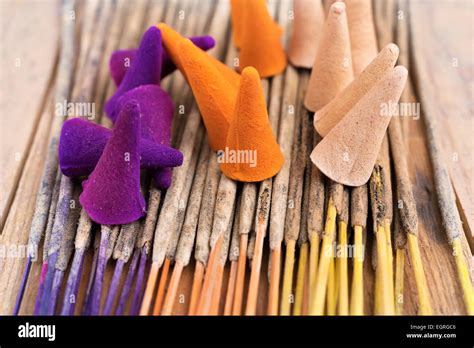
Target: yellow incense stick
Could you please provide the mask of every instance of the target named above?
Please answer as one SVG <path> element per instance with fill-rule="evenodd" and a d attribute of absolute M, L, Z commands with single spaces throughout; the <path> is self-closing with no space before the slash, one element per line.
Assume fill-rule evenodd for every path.
<path fill-rule="evenodd" d="M 335 224 L 337 212 L 332 198 L 330 196 L 328 204 L 328 210 L 325 227 L 325 232 L 321 249 L 321 255 L 314 287 L 312 290 L 314 291 L 314 295 L 311 300 L 309 312 L 310 315 L 323 315 L 326 291 L 328 280 L 330 262 L 332 258 L 332 251 L 335 232 Z"/>
<path fill-rule="evenodd" d="M 466 262 L 463 255 L 461 241 L 459 237 L 454 238 L 452 242 L 453 254 L 455 258 L 458 275 L 463 293 L 463 295 L 467 313 L 469 315 L 474 315 L 474 300 L 473 287 L 470 278 Z"/>
<path fill-rule="evenodd" d="M 379 297 L 380 301 L 378 310 L 380 314 L 389 315 L 394 315 L 394 302 L 390 295 L 389 287 L 390 283 L 388 278 L 387 261 L 386 235 L 385 230 L 383 226 L 378 226 L 376 235 L 377 251 L 377 272 L 379 272 L 379 276 L 375 283 L 378 283 L 379 289 Z"/>
<path fill-rule="evenodd" d="M 354 246 L 355 252 L 353 264 L 353 275 L 351 292 L 350 311 L 350 315 L 364 315 L 363 300 L 363 261 L 364 257 L 363 248 L 363 237 L 362 235 L 363 231 L 362 226 L 354 226 Z"/>
<path fill-rule="evenodd" d="M 286 247 L 285 263 L 284 268 L 283 286 L 282 290 L 280 310 L 280 315 L 290 315 L 290 309 L 292 301 L 292 293 L 291 295 L 292 288 L 293 274 L 295 254 L 295 240 L 288 240 Z"/>
<path fill-rule="evenodd" d="M 432 310 L 430 302 L 430 297 L 427 283 L 425 275 L 423 268 L 421 256 L 419 248 L 417 236 L 411 233 L 408 233 L 408 241 L 410 256 L 412 263 L 415 279 L 417 286 L 419 305 L 420 305 L 419 312 L 422 315 L 432 315 Z"/>
<path fill-rule="evenodd" d="M 341 253 L 337 258 L 339 262 L 338 273 L 339 274 L 338 279 L 339 290 L 338 293 L 338 315 L 349 315 L 349 304 L 348 281 L 348 264 L 347 241 L 347 224 L 343 221 L 339 221 L 339 242 Z"/>
<path fill-rule="evenodd" d="M 404 294 L 404 270 L 405 254 L 405 250 L 397 248 L 396 253 L 396 261 L 395 284 L 395 312 L 398 316 L 403 314 Z"/>
<path fill-rule="evenodd" d="M 387 276 L 389 283 L 388 290 L 389 288 L 389 296 L 392 301 L 394 301 L 394 284 L 393 261 L 393 253 L 390 222 L 391 221 L 385 220 L 384 228 L 385 230 L 386 242 L 387 248 L 386 246 L 387 258 L 387 270 L 388 276 Z"/>
<path fill-rule="evenodd" d="M 308 259 L 308 243 L 306 242 L 301 245 L 300 250 L 298 266 L 297 278 L 295 296 L 295 301 L 293 309 L 293 315 L 298 316 L 302 314 L 303 308 L 304 286 L 306 274 L 306 266 Z"/>
<path fill-rule="evenodd" d="M 315 293 L 314 289 L 316 288 L 316 279 L 318 267 L 319 250 L 320 244 L 320 238 L 319 234 L 315 233 L 311 236 L 310 244 L 309 267 L 309 273 L 310 295 L 310 303 L 311 303 Z"/>

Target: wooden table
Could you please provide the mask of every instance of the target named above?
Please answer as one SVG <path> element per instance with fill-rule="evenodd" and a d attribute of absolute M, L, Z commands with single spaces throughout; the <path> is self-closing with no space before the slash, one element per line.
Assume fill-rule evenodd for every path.
<path fill-rule="evenodd" d="M 466 235 L 462 237 L 463 249 L 473 278 L 474 186 L 473 173 L 474 157 L 472 94 L 473 73 L 471 21 L 474 7 L 470 0 L 449 1 L 441 0 L 374 1 L 374 16 L 380 47 L 389 42 L 397 43 L 401 50 L 399 63 L 408 67 L 410 80 L 403 97 L 404 101 L 421 102 L 421 116 L 419 120 L 408 119 L 403 121 L 409 152 L 409 166 L 420 222 L 420 246 L 435 314 L 465 314 L 462 297 L 456 278 L 455 266 L 440 219 L 426 139 L 423 118 L 427 112 L 437 118 L 444 152 L 451 176 Z M 0 19 L 2 35 L 0 125 L 1 135 L 0 218 L 0 314 L 11 314 L 25 262 L 22 246 L 26 246 L 36 198 L 55 115 L 54 93 L 57 80 L 60 31 L 60 0 L 1 1 Z M 112 51 L 118 48 L 135 47 L 145 28 L 162 20 L 172 25 L 182 27 L 182 32 L 195 35 L 208 34 L 209 23 L 216 20 L 230 22 L 226 17 L 229 13 L 227 0 L 194 1 L 189 0 L 155 1 L 140 0 L 131 2 L 89 0 L 76 5 L 74 16 L 77 40 L 75 70 L 72 83 L 74 91 L 96 105 L 97 115 L 101 115 L 103 102 L 114 90 L 108 71 L 108 60 Z M 39 262 L 33 264 L 21 310 L 23 314 L 32 314 L 41 266 Z M 405 314 L 416 314 L 416 288 L 408 256 L 405 272 Z M 371 314 L 373 306 L 373 271 L 368 260 L 365 264 L 366 311 Z M 266 267 L 262 271 L 258 313 L 265 313 L 267 286 Z M 185 269 L 179 293 L 189 294 L 193 269 L 193 265 Z M 178 24 L 183 13 L 187 16 L 198 16 L 200 20 L 195 29 Z M 81 75 L 83 66 L 96 67 L 92 76 Z M 86 255 L 86 264 L 82 284 L 86 283 L 91 252 Z M 175 313 L 186 313 L 186 305 L 176 302 Z M 108 263 L 106 283 L 110 281 L 113 262 Z M 100 52 L 99 59 L 90 54 L 91 46 Z M 78 302 L 83 300 L 85 286 L 81 286 Z M 182 93 L 172 96 L 178 106 Z M 104 36 L 98 35 L 101 22 L 105 29 Z M 218 42 L 218 50 L 229 43 Z M 97 117 L 104 124 L 110 126 L 106 119 Z"/>

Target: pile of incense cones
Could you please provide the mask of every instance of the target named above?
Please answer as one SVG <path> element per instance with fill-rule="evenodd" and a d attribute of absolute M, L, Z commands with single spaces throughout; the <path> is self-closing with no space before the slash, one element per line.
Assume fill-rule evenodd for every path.
<path fill-rule="evenodd" d="M 19 314 L 29 273 L 44 234 L 41 278 L 36 297 L 34 315 L 171 315 L 177 312 L 192 315 L 403 315 L 405 249 L 413 266 L 419 315 L 434 314 L 419 248 L 416 206 L 408 172 L 407 151 L 399 121 L 392 111 L 400 99 L 408 77 L 407 69 L 396 64 L 400 50 L 394 43 L 378 48 L 370 0 L 326 1 L 326 8 L 320 0 L 294 0 L 292 32 L 286 32 L 289 4 L 268 4 L 263 0 L 230 0 L 232 34 L 227 58 L 237 54 L 237 63 L 232 68 L 215 57 L 211 49 L 221 43 L 212 36 L 194 36 L 187 38 L 163 22 L 145 30 L 137 47 L 113 51 L 108 69 L 117 89 L 104 105 L 104 113 L 114 125 L 111 129 L 77 117 L 64 121 L 57 144 L 52 144 L 43 179 L 48 199 L 39 199 L 31 230 L 29 245 L 36 253 L 28 258 L 13 314 Z M 160 84 L 166 76 L 182 76 L 196 102 L 182 126 L 176 126 L 175 101 Z M 462 252 L 454 253 L 467 314 L 474 314 L 474 293 Z M 374 298 L 366 302 L 364 274 L 369 267 L 375 272 Z M 188 266 L 193 272 L 191 288 L 183 295 L 182 278 Z M 447 231 L 454 252 L 461 249 L 459 234 Z M 92 271 L 84 278 L 85 254 L 93 251 Z M 268 270 L 268 291 L 262 296 L 262 275 Z M 105 274 L 108 265 L 115 267 L 110 282 L 106 285 Z M 72 210 L 67 203 L 77 198 L 81 208 Z M 86 290 L 80 307 L 76 302 L 81 287 Z"/>

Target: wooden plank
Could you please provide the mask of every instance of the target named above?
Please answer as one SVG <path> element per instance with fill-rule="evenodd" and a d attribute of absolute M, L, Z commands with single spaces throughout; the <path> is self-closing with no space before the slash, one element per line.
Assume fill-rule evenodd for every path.
<path fill-rule="evenodd" d="M 423 111 L 434 116 L 438 123 L 439 135 L 453 185 L 456 192 L 466 234 L 470 237 L 471 244 L 474 248 L 474 207 L 473 203 L 474 191 L 474 143 L 471 138 L 474 130 L 472 98 L 474 71 L 474 63 L 472 59 L 472 19 L 474 15 L 474 7 L 471 0 L 449 1 L 433 1 L 419 0 L 409 2 L 412 39 L 414 68 L 419 95 Z"/>
<path fill-rule="evenodd" d="M 1 91 L 0 98 L 0 174 L 0 231 L 3 227 L 11 204 L 14 198 L 16 189 L 30 150 L 32 137 L 36 131 L 44 104 L 47 91 L 50 85 L 58 48 L 58 0 L 37 1 L 31 0 L 15 1 L 7 0 L 0 3 L 1 8 L 0 13 L 2 52 L 0 60 L 1 69 L 0 80 Z"/>

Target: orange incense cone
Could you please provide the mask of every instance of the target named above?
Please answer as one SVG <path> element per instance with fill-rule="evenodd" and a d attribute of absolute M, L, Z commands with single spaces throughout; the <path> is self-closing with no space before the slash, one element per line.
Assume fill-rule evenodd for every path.
<path fill-rule="evenodd" d="M 317 131 L 322 137 L 326 136 L 329 132 L 352 108 L 370 89 L 378 81 L 388 72 L 393 68 L 398 58 L 399 50 L 395 44 L 389 44 L 381 50 L 381 51 L 362 73 L 357 76 L 347 87 L 325 106 L 314 114 L 314 125 Z"/>
<path fill-rule="evenodd" d="M 173 62 L 185 77 L 187 78 L 186 72 L 183 68 L 179 58 L 178 51 L 178 44 L 181 40 L 186 38 L 182 36 L 167 25 L 163 23 L 160 23 L 156 26 L 160 29 L 162 36 L 163 44 L 170 57 Z M 235 89 L 237 89 L 239 85 L 239 74 L 218 60 L 211 56 L 206 54 L 206 59 L 210 61 L 210 62 Z"/>
<path fill-rule="evenodd" d="M 241 70 L 249 66 L 254 66 L 262 77 L 267 77 L 279 74 L 285 69 L 287 63 L 286 60 L 285 52 L 280 42 L 282 31 L 273 20 L 266 7 L 265 0 L 249 0 L 243 2 L 244 11 L 242 21 L 242 37 L 240 51 L 240 58 L 239 65 Z"/>
<path fill-rule="evenodd" d="M 330 9 L 323 30 L 310 79 L 307 92 L 304 100 L 304 104 L 307 109 L 311 111 L 317 111 L 330 101 L 345 87 L 349 84 L 353 77 L 350 42 L 345 11 L 345 4 L 341 2 L 335 2 Z"/>
<path fill-rule="evenodd" d="M 388 73 L 372 87 L 369 91 L 329 133 L 316 147 L 311 154 L 311 160 L 326 176 L 335 181 L 348 186 L 359 186 L 364 184 L 368 181 L 377 158 L 382 141 L 391 118 L 394 114 L 394 108 L 397 104 L 406 82 L 407 70 L 401 66 L 397 66 Z"/>
<path fill-rule="evenodd" d="M 288 52 L 288 57 L 291 63 L 296 67 L 311 68 L 314 63 L 321 34 L 324 22 L 324 12 L 321 0 L 294 0 L 294 13 L 293 30 Z"/>
<path fill-rule="evenodd" d="M 281 168 L 284 162 L 284 157 L 273 133 L 268 117 L 265 99 L 258 71 L 251 66 L 243 70 L 241 77 L 241 82 L 236 102 L 232 121 L 227 136 L 226 148 L 218 154 L 221 169 L 224 174 L 231 179 L 246 182 L 258 182 L 274 176 Z"/>
<path fill-rule="evenodd" d="M 183 71 L 192 90 L 202 116 L 204 124 L 207 130 L 209 143 L 212 149 L 216 151 L 224 149 L 225 145 L 228 128 L 231 120 L 238 89 L 223 75 L 221 70 L 210 60 L 210 56 L 200 49 L 195 46 L 190 40 L 182 38 L 177 44 L 177 52 Z"/>
<path fill-rule="evenodd" d="M 233 43 L 235 47 L 240 48 L 241 44 L 242 36 L 242 23 L 244 8 L 244 0 L 230 0 L 231 6 L 231 17 L 232 31 L 232 35 Z"/>

